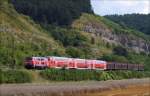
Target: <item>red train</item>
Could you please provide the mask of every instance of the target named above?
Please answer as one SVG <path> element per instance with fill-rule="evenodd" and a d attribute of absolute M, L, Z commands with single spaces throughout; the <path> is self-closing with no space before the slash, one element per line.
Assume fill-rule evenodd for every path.
<path fill-rule="evenodd" d="M 144 66 L 140 64 L 126 64 L 122 63 L 108 62 L 100 60 L 96 60 L 84 59 L 73 58 L 61 57 L 50 56 L 48 57 L 27 57 L 25 60 L 25 67 L 29 69 L 34 68 L 38 68 L 42 69 L 47 68 L 58 68 L 75 69 L 86 69 L 103 70 L 136 70 L 140 71 L 144 70 Z"/>

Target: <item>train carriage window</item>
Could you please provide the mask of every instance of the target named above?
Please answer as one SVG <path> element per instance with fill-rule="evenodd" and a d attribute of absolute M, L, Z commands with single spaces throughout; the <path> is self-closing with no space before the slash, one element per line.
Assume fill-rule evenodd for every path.
<path fill-rule="evenodd" d="M 99 64 L 105 64 L 105 62 L 103 61 L 97 61 L 94 63 Z"/>
<path fill-rule="evenodd" d="M 36 59 L 40 61 L 41 59 L 40 58 Z"/>
<path fill-rule="evenodd" d="M 27 57 L 26 60 L 32 60 L 32 57 Z"/>
<path fill-rule="evenodd" d="M 45 59 L 46 58 L 41 58 L 41 61 L 44 61 Z"/>

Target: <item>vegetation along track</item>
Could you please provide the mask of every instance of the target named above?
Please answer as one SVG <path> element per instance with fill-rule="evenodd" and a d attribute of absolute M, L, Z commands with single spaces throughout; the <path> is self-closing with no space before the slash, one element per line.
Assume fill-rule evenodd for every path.
<path fill-rule="evenodd" d="M 100 81 L 90 81 L 72 82 L 54 82 L 45 84 L 10 84 L 6 85 L 4 84 L 0 86 L 1 96 L 136 96 L 150 96 L 150 78 L 146 78 L 148 79 L 137 79 L 119 80 Z M 132 94 L 125 94 L 126 91 L 127 93 L 129 89 L 131 93 Z M 142 89 L 143 87 L 143 91 Z"/>

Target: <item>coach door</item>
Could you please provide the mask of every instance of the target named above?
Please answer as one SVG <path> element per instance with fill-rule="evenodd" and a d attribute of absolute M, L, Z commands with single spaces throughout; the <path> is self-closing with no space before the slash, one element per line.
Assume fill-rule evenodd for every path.
<path fill-rule="evenodd" d="M 55 68 L 56 67 L 56 63 L 54 58 L 52 57 L 47 57 L 48 59 L 48 67 L 51 68 Z"/>
<path fill-rule="evenodd" d="M 93 67 L 93 61 L 91 60 L 86 60 L 86 64 L 88 68 L 88 69 L 92 69 Z"/>
<path fill-rule="evenodd" d="M 104 61 L 96 60 L 95 65 L 96 70 L 97 69 L 104 70 L 106 66 L 106 63 Z"/>

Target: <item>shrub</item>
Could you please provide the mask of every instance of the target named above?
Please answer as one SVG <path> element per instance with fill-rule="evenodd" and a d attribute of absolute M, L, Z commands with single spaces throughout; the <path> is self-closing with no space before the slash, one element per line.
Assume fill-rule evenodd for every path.
<path fill-rule="evenodd" d="M 75 81 L 90 80 L 95 80 L 99 81 L 104 80 L 109 80 L 124 79 L 135 78 L 150 77 L 150 72 L 138 71 L 108 71 L 92 70 L 68 70 L 62 69 L 64 70 L 56 69 L 46 69 L 48 70 L 44 70 L 40 72 L 40 74 L 42 77 L 47 79 L 51 81 Z"/>
<path fill-rule="evenodd" d="M 69 47 L 66 49 L 66 53 L 72 57 L 77 58 L 78 57 L 82 57 L 84 54 L 85 53 L 77 48 L 73 47 Z"/>
<path fill-rule="evenodd" d="M 0 70 L 0 74 L 1 78 L 0 79 L 0 83 L 28 83 L 32 81 L 31 75 L 27 72 L 26 71 L 14 70 L 4 70 L 6 71 Z"/>
<path fill-rule="evenodd" d="M 120 46 L 117 46 L 119 47 L 115 47 L 113 50 L 113 53 L 116 55 L 123 56 L 127 56 L 128 54 L 127 50 L 124 48 Z"/>
<path fill-rule="evenodd" d="M 111 54 L 109 55 L 105 55 L 99 59 L 109 61 L 124 62 L 128 62 L 128 61 L 124 56 L 120 56 Z"/>

